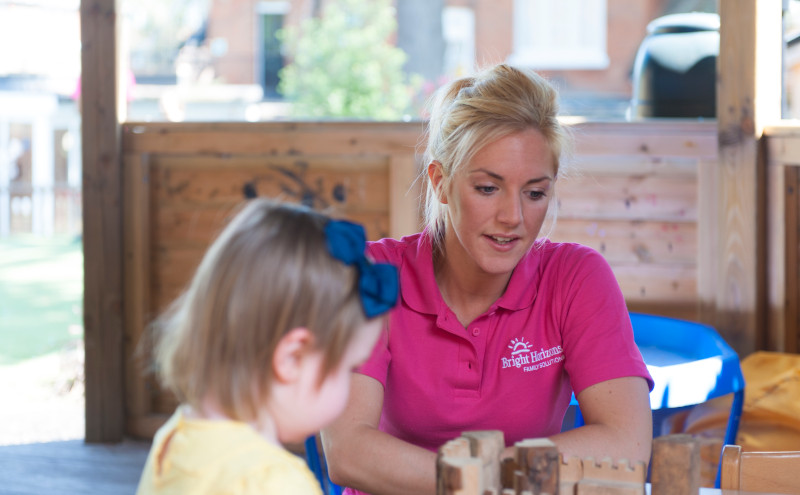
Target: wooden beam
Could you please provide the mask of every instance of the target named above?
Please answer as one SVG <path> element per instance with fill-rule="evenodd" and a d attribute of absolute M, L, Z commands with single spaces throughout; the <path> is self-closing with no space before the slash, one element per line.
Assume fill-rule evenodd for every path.
<path fill-rule="evenodd" d="M 124 383 L 122 301 L 122 233 L 121 178 L 118 111 L 116 31 L 117 19 L 117 0 L 83 0 L 80 7 L 82 46 L 81 106 L 82 118 L 83 182 L 84 312 L 86 427 L 86 442 L 119 442 L 124 437 Z"/>
<path fill-rule="evenodd" d="M 147 372 L 152 354 L 152 345 L 149 332 L 142 330 L 148 328 L 152 316 L 150 310 L 150 201 L 148 184 L 149 180 L 149 155 L 144 154 L 137 156 L 125 156 L 122 160 L 124 182 L 123 186 L 123 251 L 123 281 L 124 339 L 125 345 L 130 347 L 123 354 L 125 373 L 126 425 L 130 425 L 130 418 L 149 415 L 152 411 L 152 401 Z M 126 431 L 130 434 L 130 428 L 126 426 Z"/>
<path fill-rule="evenodd" d="M 720 25 L 720 50 L 718 62 L 717 122 L 718 126 L 719 166 L 714 182 L 717 194 L 717 219 L 707 219 L 706 228 L 717 228 L 718 249 L 716 267 L 716 290 L 715 319 L 717 328 L 740 355 L 746 355 L 763 346 L 766 323 L 766 221 L 765 192 L 766 174 L 760 140 L 765 125 L 780 119 L 781 93 L 782 0 L 731 0 L 719 3 Z M 701 184 L 700 195 L 705 194 Z"/>
<path fill-rule="evenodd" d="M 784 212 L 785 228 L 785 241 L 784 245 L 785 267 L 784 275 L 785 285 L 785 314 L 782 322 L 784 326 L 783 342 L 785 346 L 784 352 L 795 353 L 800 352 L 800 200 L 800 167 L 794 166 L 785 168 L 785 208 Z"/>
<path fill-rule="evenodd" d="M 412 154 L 396 154 L 390 155 L 389 166 L 390 236 L 398 238 L 418 232 L 422 229 L 421 202 L 422 180 L 417 180 L 419 169 Z"/>

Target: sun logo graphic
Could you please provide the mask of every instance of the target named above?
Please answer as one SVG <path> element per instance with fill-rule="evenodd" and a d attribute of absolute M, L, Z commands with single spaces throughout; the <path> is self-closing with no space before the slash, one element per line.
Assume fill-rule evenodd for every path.
<path fill-rule="evenodd" d="M 508 348 L 512 350 L 511 355 L 515 356 L 519 354 L 529 352 L 532 346 L 531 344 L 527 343 L 522 339 L 515 338 L 509 344 Z"/>

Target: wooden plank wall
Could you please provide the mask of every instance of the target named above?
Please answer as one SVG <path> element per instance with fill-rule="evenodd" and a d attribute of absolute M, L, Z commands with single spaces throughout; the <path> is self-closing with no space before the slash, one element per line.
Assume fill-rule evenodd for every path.
<path fill-rule="evenodd" d="M 795 353 L 800 352 L 800 130 L 797 125 L 769 126 L 764 131 L 767 152 L 768 238 L 768 316 L 767 349 Z"/>
<path fill-rule="evenodd" d="M 173 124 L 126 124 L 123 129 L 124 225 L 126 408 L 128 434 L 149 438 L 175 406 L 172 395 L 162 392 L 152 379 L 142 374 L 146 363 L 135 354 L 140 348 L 147 359 L 146 325 L 179 294 L 190 277 L 211 240 L 246 197 L 265 196 L 303 204 L 363 223 L 370 239 L 408 234 L 420 230 L 419 194 L 415 148 L 423 130 L 423 123 L 369 123 Z"/>
<path fill-rule="evenodd" d="M 576 150 L 571 172 L 556 185 L 560 208 L 552 240 L 577 242 L 593 247 L 605 255 L 615 273 L 631 310 L 695 320 L 699 319 L 701 301 L 711 296 L 704 294 L 698 280 L 701 247 L 709 243 L 708 236 L 703 237 L 698 227 L 703 208 L 699 200 L 699 175 L 716 166 L 716 128 L 714 123 L 680 122 L 649 122 L 645 123 L 587 123 L 576 127 Z"/>
<path fill-rule="evenodd" d="M 125 124 L 122 138 L 124 259 L 126 428 L 131 436 L 150 437 L 174 408 L 174 400 L 142 372 L 145 362 L 135 355 L 139 348 L 147 359 L 146 324 L 180 293 L 215 233 L 247 195 L 270 196 L 309 205 L 365 223 L 370 239 L 414 233 L 420 228 L 419 185 L 414 180 L 420 168 L 414 150 L 422 135 L 422 123 L 405 123 Z M 698 174 L 703 168 L 716 166 L 716 128 L 713 123 L 653 122 L 646 123 L 580 124 L 575 127 L 577 145 L 568 176 L 558 182 L 558 218 L 551 239 L 584 243 L 601 251 L 612 265 L 631 309 L 691 319 L 698 317 L 698 245 L 701 241 L 698 225 Z"/>

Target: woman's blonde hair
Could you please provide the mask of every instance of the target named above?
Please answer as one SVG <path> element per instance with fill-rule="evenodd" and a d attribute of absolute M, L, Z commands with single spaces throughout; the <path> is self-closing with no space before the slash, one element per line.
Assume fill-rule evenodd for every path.
<path fill-rule="evenodd" d="M 450 181 L 459 168 L 470 161 L 478 151 L 489 143 L 505 136 L 529 129 L 536 129 L 542 133 L 552 152 L 555 167 L 554 174 L 558 176 L 562 153 L 569 147 L 571 139 L 567 129 L 561 125 L 557 117 L 558 110 L 557 93 L 550 83 L 532 70 L 525 70 L 501 64 L 483 70 L 475 75 L 453 81 L 439 89 L 433 96 L 427 131 L 427 146 L 424 159 L 426 164 L 436 161 L 442 164 L 443 188 L 447 188 Z M 428 182 L 425 204 L 426 224 L 434 246 L 440 249 L 445 229 L 446 205 L 441 203 L 432 185 Z"/>
<path fill-rule="evenodd" d="M 207 251 L 186 291 L 156 323 L 155 365 L 162 382 L 183 403 L 199 408 L 206 397 L 211 397 L 227 416 L 242 421 L 258 420 L 258 407 L 268 396 L 273 375 L 272 358 L 278 342 L 288 331 L 300 327 L 308 328 L 314 335 L 314 347 L 324 353 L 321 380 L 337 367 L 353 334 L 366 320 L 358 294 L 356 269 L 333 258 L 327 250 L 324 227 L 330 218 L 304 207 L 275 203 L 264 198 L 250 201 L 225 228 Z"/>

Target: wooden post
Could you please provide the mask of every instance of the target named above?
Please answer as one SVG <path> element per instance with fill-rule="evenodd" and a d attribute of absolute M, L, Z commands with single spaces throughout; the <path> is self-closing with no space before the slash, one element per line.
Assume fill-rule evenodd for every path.
<path fill-rule="evenodd" d="M 768 300 L 769 304 L 768 319 L 768 332 L 765 349 L 770 351 L 796 353 L 800 350 L 800 321 L 798 317 L 798 305 L 800 301 L 798 262 L 800 258 L 800 200 L 800 146 L 800 129 L 795 125 L 772 126 L 764 132 L 767 136 L 768 174 Z"/>
<path fill-rule="evenodd" d="M 84 307 L 86 442 L 119 442 L 124 437 L 124 382 L 122 304 L 122 213 L 120 154 L 120 140 L 117 104 L 116 0 L 83 0 L 80 6 L 82 46 L 81 106 L 82 116 L 83 184 Z"/>
<path fill-rule="evenodd" d="M 123 158 L 124 195 L 123 210 L 124 214 L 123 237 L 124 254 L 123 263 L 124 282 L 123 287 L 124 330 L 124 342 L 131 347 L 124 353 L 125 359 L 126 420 L 125 429 L 127 434 L 138 437 L 148 437 L 147 432 L 139 429 L 142 419 L 152 414 L 152 399 L 146 374 L 152 355 L 152 345 L 150 332 L 146 331 L 151 320 L 150 297 L 150 227 L 149 154 L 135 156 L 127 156 Z M 136 352 L 145 350 L 149 352 Z"/>
<path fill-rule="evenodd" d="M 717 114 L 719 149 L 719 167 L 715 179 L 717 198 L 717 218 L 706 218 L 700 228 L 716 228 L 718 241 L 717 264 L 711 269 L 716 271 L 716 326 L 730 344 L 741 354 L 746 355 L 760 347 L 766 322 L 765 227 L 765 173 L 760 141 L 764 125 L 780 118 L 781 100 L 782 0 L 736 0 L 719 2 L 720 25 L 720 51 L 718 59 Z M 706 195 L 705 184 L 700 183 L 699 195 Z"/>
<path fill-rule="evenodd" d="M 784 318 L 786 330 L 784 336 L 785 352 L 796 353 L 800 352 L 800 166 L 786 167 L 785 174 L 786 191 L 785 214 L 785 246 L 784 250 L 786 270 L 784 276 L 786 280 L 785 292 L 786 310 Z"/>

